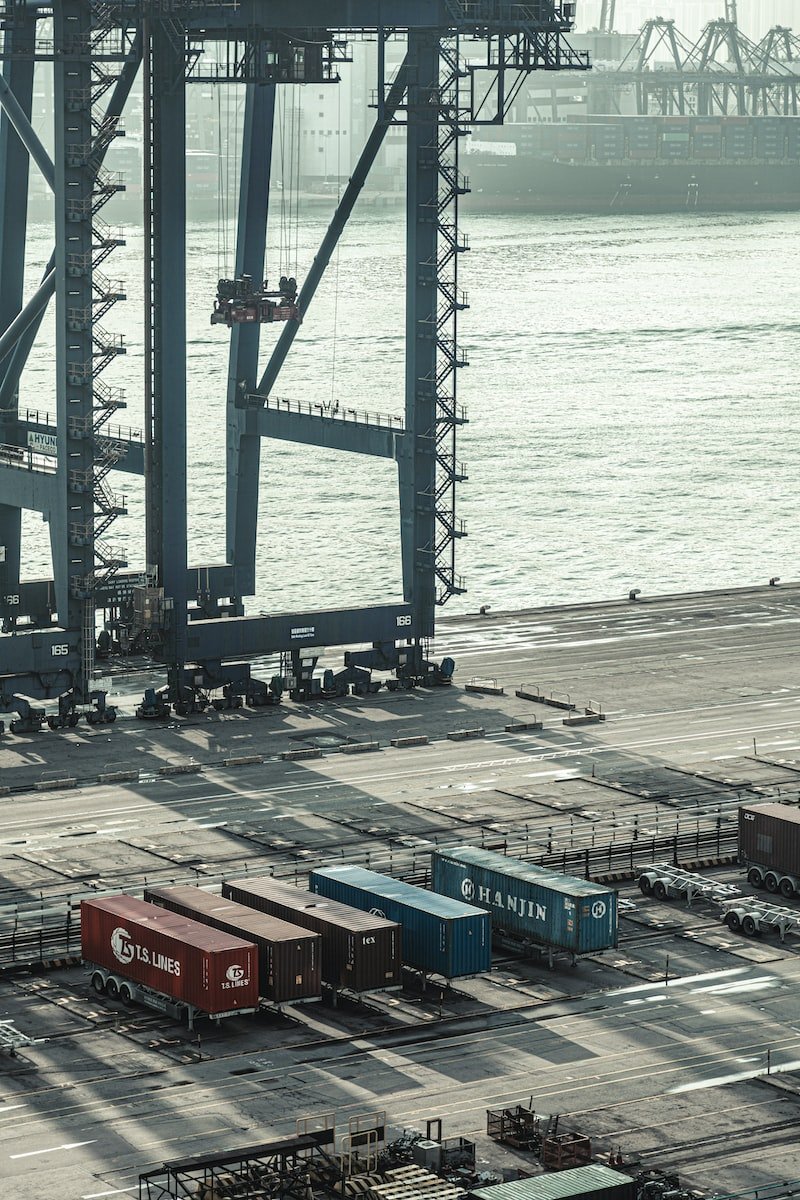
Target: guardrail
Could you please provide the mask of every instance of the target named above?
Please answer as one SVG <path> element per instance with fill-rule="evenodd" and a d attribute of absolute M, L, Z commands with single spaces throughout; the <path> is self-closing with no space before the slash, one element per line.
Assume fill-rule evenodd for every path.
<path fill-rule="evenodd" d="M 668 857 L 676 865 L 735 858 L 738 850 L 738 831 L 717 826 L 601 846 L 573 846 L 545 853 L 529 852 L 528 837 L 485 836 L 492 831 L 481 830 L 481 845 L 532 863 L 588 879 L 606 882 L 636 875 L 641 868 Z M 0 967 L 23 967 L 80 955 L 80 895 L 55 903 L 48 901 L 0 908 Z M 382 847 L 374 849 L 342 851 L 341 861 L 379 871 L 423 887 L 430 884 L 430 849 Z M 258 872 L 302 886 L 310 868 L 332 864 L 330 854 L 318 853 L 292 864 L 258 863 Z M 158 880 L 163 886 L 190 882 L 210 888 L 221 883 L 226 876 L 197 873 Z M 119 887 L 107 892 L 87 888 L 83 895 L 94 898 L 118 893 Z M 452 842 L 451 832 L 432 838 L 433 846 Z M 142 889 L 129 886 L 124 889 L 134 895 Z"/>
<path fill-rule="evenodd" d="M 0 444 L 0 466 L 8 466 L 18 469 L 44 474 L 55 474 L 57 470 L 57 461 L 49 456 L 37 453 L 30 449 L 9 444 Z"/>
<path fill-rule="evenodd" d="M 374 413 L 349 407 L 343 407 L 337 403 L 323 402 L 303 402 L 286 398 L 269 396 L 263 399 L 265 409 L 276 411 L 298 413 L 318 418 L 325 418 L 346 423 L 364 424 L 386 428 L 401 433 L 404 427 L 402 417 L 386 414 Z"/>

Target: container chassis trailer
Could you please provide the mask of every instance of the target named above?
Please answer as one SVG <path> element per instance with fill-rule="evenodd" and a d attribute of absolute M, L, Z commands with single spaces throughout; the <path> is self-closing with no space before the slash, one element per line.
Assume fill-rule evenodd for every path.
<path fill-rule="evenodd" d="M 190 1031 L 194 1030 L 195 1018 L 206 1017 L 218 1023 L 224 1018 L 241 1015 L 251 1015 L 258 1011 L 260 1004 L 254 1007 L 234 1009 L 227 1012 L 208 1014 L 188 1002 L 176 999 L 132 980 L 122 974 L 109 970 L 103 966 L 86 961 L 85 965 L 91 972 L 91 986 L 98 995 L 105 995 L 126 1005 L 138 1004 L 164 1014 L 181 1024 L 185 1021 Z"/>

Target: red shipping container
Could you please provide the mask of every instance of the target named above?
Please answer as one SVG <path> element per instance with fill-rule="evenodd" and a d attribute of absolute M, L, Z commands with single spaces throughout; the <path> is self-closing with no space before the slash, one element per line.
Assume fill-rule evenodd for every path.
<path fill-rule="evenodd" d="M 85 960 L 213 1016 L 219 1016 L 258 1008 L 258 960 L 256 947 L 247 941 L 205 926 L 134 898 L 120 895 L 81 902 L 81 950 Z"/>

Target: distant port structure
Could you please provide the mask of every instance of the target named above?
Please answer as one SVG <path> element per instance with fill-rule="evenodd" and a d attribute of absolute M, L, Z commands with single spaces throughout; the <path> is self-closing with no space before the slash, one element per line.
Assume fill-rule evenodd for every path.
<path fill-rule="evenodd" d="M 464 590 L 454 551 L 465 530 L 456 513 L 456 487 L 467 475 L 456 454 L 457 433 L 467 416 L 457 401 L 456 378 L 466 359 L 457 342 L 457 322 L 468 301 L 458 286 L 458 261 L 468 244 L 458 228 L 458 200 L 469 188 L 458 166 L 459 143 L 471 125 L 500 123 L 529 72 L 588 69 L 588 55 L 570 48 L 573 3 L 435 0 L 200 3 L 190 0 L 61 0 L 3 0 L 0 153 L 0 677 L 0 708 L 16 713 L 16 732 L 73 726 L 83 713 L 92 724 L 114 720 L 96 662 L 133 643 L 165 671 L 166 685 L 149 690 L 138 715 L 194 712 L 217 689 L 227 705 L 270 703 L 286 685 L 301 700 L 319 690 L 369 689 L 371 670 L 393 671 L 397 686 L 449 680 L 452 664 L 428 660 L 437 607 Z M 396 461 L 399 481 L 403 601 L 356 609 L 246 616 L 243 598 L 254 593 L 259 460 L 264 437 Z M 390 420 L 277 401 L 273 388 L 302 321 L 313 321 L 312 300 L 388 129 L 405 123 L 408 147 L 404 417 Z M 227 414 L 226 561 L 197 565 L 188 561 L 186 306 L 186 88 L 196 83 L 246 85 L 234 278 L 220 283 L 213 320 L 230 326 Z M 276 90 L 287 84 L 335 85 L 351 39 L 365 34 L 378 41 L 375 122 L 306 279 L 283 278 L 272 293 L 263 282 Z M 103 165 L 108 149 L 122 135 L 125 107 L 139 73 L 143 84 L 145 298 L 143 395 L 145 420 L 141 432 L 116 424 L 127 400 L 104 373 L 126 350 L 125 337 L 111 329 L 126 287 L 107 273 L 125 233 L 104 221 L 103 207 L 126 183 Z M 29 171 L 40 171 L 55 198 L 55 246 L 41 283 L 31 296 L 24 293 Z M 56 389 L 54 412 L 26 413 L 18 407 L 18 388 L 46 309 L 56 299 Z M 145 476 L 146 572 L 132 572 L 117 531 L 128 504 L 114 482 L 121 471 Z M 21 511 L 40 512 L 49 525 L 53 577 L 21 582 Z M 38 63 L 52 66 L 54 153 L 52 159 L 32 127 L 33 76 Z M 348 653 L 343 670 L 316 681 L 313 670 L 324 647 L 368 646 Z M 270 684 L 251 675 L 253 657 L 281 654 L 286 670 Z M 279 321 L 281 330 L 263 373 L 259 372 L 260 325 Z M 402 37 L 406 54 L 397 70 L 390 70 L 385 48 Z M 58 701 L 57 713 L 32 706 L 31 700 Z"/>

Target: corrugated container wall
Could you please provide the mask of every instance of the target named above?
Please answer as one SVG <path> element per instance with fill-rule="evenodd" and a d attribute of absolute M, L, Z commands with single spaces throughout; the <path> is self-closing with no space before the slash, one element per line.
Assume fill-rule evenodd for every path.
<path fill-rule="evenodd" d="M 784 155 L 784 126 L 780 119 L 762 118 L 754 124 L 755 138 L 755 157 L 766 159 L 782 159 Z"/>
<path fill-rule="evenodd" d="M 752 124 L 749 118 L 736 118 L 730 117 L 725 119 L 723 123 L 724 133 L 724 158 L 734 160 L 751 158 L 753 154 L 753 142 L 754 136 Z"/>
<path fill-rule="evenodd" d="M 545 946 L 563 949 L 578 954 L 590 953 L 618 945 L 617 893 L 600 885 L 476 847 L 438 849 L 432 856 L 434 889 L 446 895 L 462 899 L 483 908 L 492 915 L 493 926 Z"/>
<path fill-rule="evenodd" d="M 620 124 L 603 124 L 590 126 L 589 135 L 593 150 L 595 159 L 599 161 L 618 160 L 623 157 L 624 147 L 624 127 Z"/>
<path fill-rule="evenodd" d="M 739 856 L 745 863 L 762 865 L 784 873 L 800 876 L 800 808 L 778 803 L 767 803 L 758 805 L 742 805 L 739 809 Z"/>
<path fill-rule="evenodd" d="M 657 127 L 653 119 L 641 118 L 632 118 L 625 122 L 626 135 L 628 140 L 628 154 L 630 158 L 641 159 L 652 159 L 656 158 L 657 140 Z"/>
<path fill-rule="evenodd" d="M 187 885 L 183 886 L 145 889 L 145 900 L 203 924 L 253 942 L 258 949 L 259 972 L 259 994 L 274 1004 L 318 998 L 321 994 L 321 949 L 319 936 L 275 917 Z"/>
<path fill-rule="evenodd" d="M 512 1182 L 474 1189 L 468 1194 L 475 1200 L 580 1200 L 634 1200 L 637 1190 L 634 1181 L 630 1176 L 601 1164 L 591 1164 L 586 1166 L 541 1175 Z"/>
<path fill-rule="evenodd" d="M 212 1016 L 258 1008 L 258 959 L 255 945 L 238 937 L 223 933 L 127 895 L 81 901 L 81 950 L 84 959 L 152 990 L 188 1004 Z"/>
<path fill-rule="evenodd" d="M 362 992 L 399 987 L 401 983 L 401 929 L 398 924 L 270 878 L 248 879 L 223 883 L 223 895 L 239 903 L 297 924 L 316 932 L 322 939 L 322 979 L 333 987 Z"/>
<path fill-rule="evenodd" d="M 311 890 L 332 899 L 385 917 L 402 925 L 403 962 L 422 971 L 436 973 L 448 978 L 470 975 L 489 970 L 491 963 L 491 928 L 489 914 L 479 909 L 359 867 L 338 866 L 311 871 L 309 878 Z"/>

